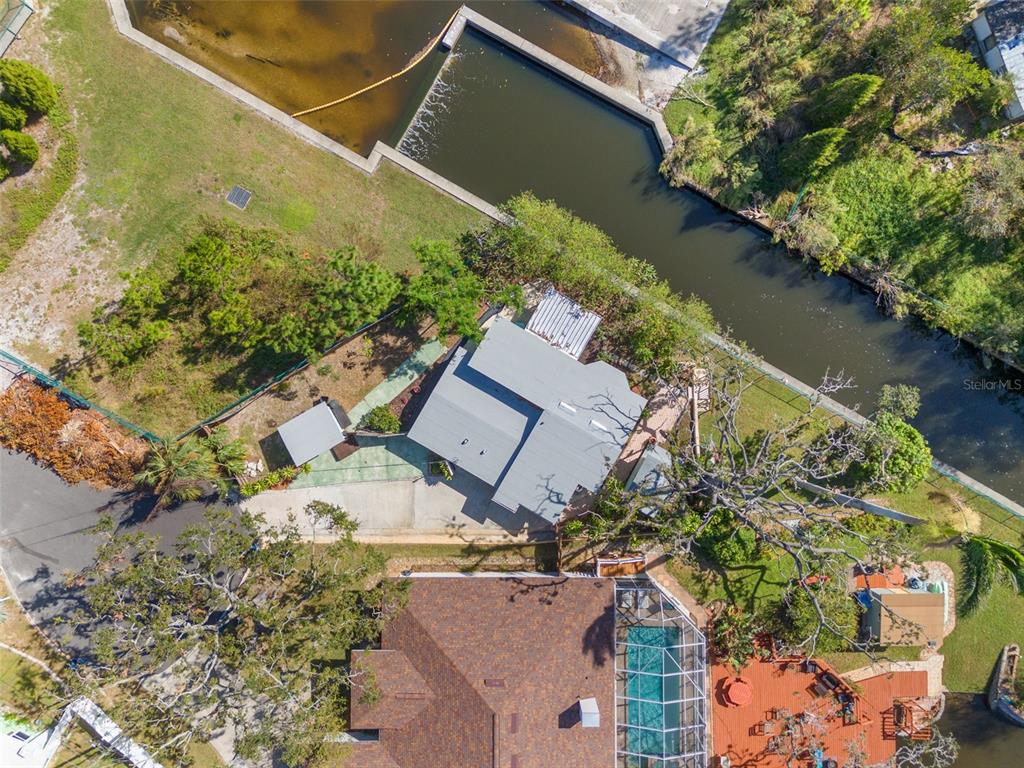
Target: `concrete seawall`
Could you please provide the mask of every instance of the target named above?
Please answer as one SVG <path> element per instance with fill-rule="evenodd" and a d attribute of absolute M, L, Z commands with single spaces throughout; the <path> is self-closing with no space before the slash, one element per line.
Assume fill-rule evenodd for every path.
<path fill-rule="evenodd" d="M 369 156 L 365 158 L 284 112 L 137 30 L 132 24 L 124 0 L 107 0 L 116 29 L 127 38 L 177 67 L 199 78 L 307 142 L 344 160 L 366 174 L 374 173 L 383 159 L 388 161 L 495 220 L 508 223 L 509 219 L 497 206 L 485 200 L 381 142 L 377 142 Z M 444 40 L 445 46 L 454 47 L 465 26 L 469 25 L 645 123 L 653 129 L 663 154 L 672 148 L 672 139 L 661 115 L 635 98 L 609 86 L 463 5 Z M 817 394 L 815 389 L 716 334 L 709 334 L 709 341 L 714 345 L 748 362 L 760 372 L 802 395 L 815 398 L 821 407 L 859 426 L 867 425 L 868 418 L 834 400 Z M 1019 517 L 1024 518 L 1024 507 L 969 476 L 938 460 L 932 463 L 936 470 Z M 743 219 L 768 231 L 763 225 L 755 221 Z"/>

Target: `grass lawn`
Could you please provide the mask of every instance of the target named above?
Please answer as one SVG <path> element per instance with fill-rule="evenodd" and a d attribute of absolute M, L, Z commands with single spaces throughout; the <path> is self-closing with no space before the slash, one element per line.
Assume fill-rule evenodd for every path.
<path fill-rule="evenodd" d="M 958 617 L 956 629 L 945 639 L 941 651 L 945 658 L 944 683 L 953 692 L 980 692 L 985 690 L 1002 647 L 1009 643 L 1024 643 L 1024 599 L 1007 583 L 998 581 L 989 596 L 974 614 L 966 618 Z M 929 549 L 926 553 L 928 559 L 943 561 L 952 567 L 958 579 L 960 575 L 959 554 L 955 547 Z"/>
<path fill-rule="evenodd" d="M 442 570 L 477 571 L 481 570 L 504 571 L 526 570 L 531 571 L 555 571 L 557 566 L 557 553 L 554 543 L 522 544 L 489 544 L 459 543 L 455 544 L 383 544 L 374 546 L 385 553 L 402 568 L 407 566 L 415 570 L 424 570 L 423 565 Z"/>
<path fill-rule="evenodd" d="M 67 97 L 75 113 L 86 183 L 78 204 L 95 237 L 110 237 L 122 247 L 118 268 L 138 266 L 154 256 L 163 245 L 176 239 L 182 228 L 201 214 L 235 218 L 251 226 L 268 226 L 293 234 L 297 243 L 326 248 L 348 243 L 400 270 L 415 266 L 409 244 L 417 236 L 435 237 L 453 235 L 481 220 L 481 215 L 386 162 L 371 178 L 334 156 L 313 147 L 247 109 L 219 91 L 121 37 L 114 28 L 105 3 L 60 0 L 45 21 L 57 79 L 65 84 Z M 233 184 L 241 184 L 255 193 L 246 212 L 238 212 L 222 200 Z"/>
<path fill-rule="evenodd" d="M 922 559 L 948 562 L 959 580 L 959 551 L 949 542 L 964 529 L 1018 544 L 1024 531 L 1024 521 L 934 470 L 917 488 L 906 494 L 880 494 L 872 499 L 879 503 L 930 522 L 915 529 L 914 544 L 920 548 Z M 954 692 L 979 692 L 985 689 L 1000 650 L 1006 643 L 1024 643 L 1024 598 L 1016 593 L 1010 584 L 998 583 L 980 609 L 970 618 L 958 618 L 956 630 L 945 639 L 941 651 L 945 657 L 944 682 Z M 669 567 L 681 584 L 702 603 L 725 599 L 748 610 L 776 596 L 791 576 L 787 564 L 781 557 L 728 569 L 675 560 Z M 801 395 L 770 379 L 762 378 L 744 392 L 738 418 L 741 429 L 748 432 L 767 426 L 778 420 L 785 421 L 801 413 L 807 402 Z M 841 672 L 863 666 L 865 659 L 862 653 L 827 654 L 826 659 Z M 918 658 L 919 648 L 893 648 L 881 654 L 886 658 L 897 660 Z"/>
<path fill-rule="evenodd" d="M 325 252 L 349 244 L 398 273 L 417 266 L 410 245 L 417 238 L 450 238 L 482 222 L 483 216 L 387 162 L 371 178 L 336 157 L 303 142 L 193 76 L 178 69 L 116 34 L 105 3 L 59 0 L 43 22 L 54 78 L 64 86 L 65 99 L 73 113 L 81 161 L 81 184 L 68 199 L 76 226 L 106 254 L 99 295 L 114 300 L 121 289 L 120 273 L 173 258 L 173 250 L 198 228 L 201 217 L 229 218 L 250 227 L 267 227 L 286 234 L 298 252 Z M 102 375 L 91 382 L 80 374 L 72 382 L 83 394 L 157 432 L 177 432 L 214 412 L 249 390 L 232 379 L 231 370 L 237 361 L 195 361 L 173 348 L 157 353 L 129 378 Z M 74 325 L 88 315 L 96 299 L 65 294 L 37 297 L 62 330 L 59 342 L 42 343 L 26 336 L 19 340 L 19 348 L 41 365 L 52 365 L 64 355 L 76 360 Z M 224 195 L 236 183 L 253 191 L 253 199 L 243 213 L 224 203 Z"/>

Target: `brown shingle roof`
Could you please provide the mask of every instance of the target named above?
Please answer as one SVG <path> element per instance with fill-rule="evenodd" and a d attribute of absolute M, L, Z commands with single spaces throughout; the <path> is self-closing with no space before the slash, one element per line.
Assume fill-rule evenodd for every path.
<path fill-rule="evenodd" d="M 510 768 L 514 754 L 519 768 L 543 768 L 557 755 L 559 768 L 580 768 L 612 764 L 614 757 L 614 588 L 611 580 L 583 578 L 473 578 L 414 578 L 407 606 L 385 630 L 381 650 L 362 655 L 362 661 L 374 669 L 381 700 L 369 707 L 358 705 L 358 691 L 353 693 L 353 727 L 380 728 L 380 748 L 398 768 Z M 584 729 L 579 723 L 577 700 L 596 696 L 601 714 L 601 727 Z M 415 700 L 416 712 L 398 694 L 419 689 L 420 680 L 431 695 Z"/>

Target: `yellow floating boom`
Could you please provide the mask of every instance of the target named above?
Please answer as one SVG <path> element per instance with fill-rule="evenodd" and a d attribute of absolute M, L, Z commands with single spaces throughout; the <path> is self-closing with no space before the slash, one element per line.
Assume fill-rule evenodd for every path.
<path fill-rule="evenodd" d="M 433 40 L 411 63 L 401 70 L 383 79 L 343 97 L 335 100 L 294 113 L 291 116 L 296 118 L 332 107 L 359 96 L 407 73 L 427 57 L 443 38 L 448 29 L 460 12 L 456 11 L 445 24 L 440 32 Z"/>

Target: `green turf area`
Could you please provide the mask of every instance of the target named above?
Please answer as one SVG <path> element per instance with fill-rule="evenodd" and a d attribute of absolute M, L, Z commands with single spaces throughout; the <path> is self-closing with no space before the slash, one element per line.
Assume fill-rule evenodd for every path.
<path fill-rule="evenodd" d="M 125 39 L 115 31 L 106 4 L 62 0 L 38 23 L 44 23 L 54 79 L 64 87 L 64 97 L 73 115 L 80 157 L 81 184 L 73 200 L 75 222 L 92 242 L 113 244 L 112 254 L 103 265 L 109 284 L 120 285 L 121 273 L 151 264 L 167 265 L 205 217 L 233 220 L 250 228 L 266 227 L 282 233 L 298 253 L 321 254 L 349 245 L 398 273 L 418 266 L 410 246 L 416 238 L 451 238 L 484 221 L 482 215 L 385 161 L 371 177 L 337 157 L 304 142 L 247 109 L 228 96 Z M 199 361 L 173 345 L 160 350 L 126 376 L 108 375 L 93 379 L 81 372 L 70 383 L 85 395 L 156 432 L 175 434 L 245 394 L 251 382 L 238 383 L 238 360 L 212 356 Z M 69 333 L 61 342 L 63 349 L 46 349 L 27 337 L 22 344 L 39 364 L 52 365 L 67 353 L 66 363 L 77 359 Z M 244 213 L 226 204 L 223 196 L 236 183 L 254 192 Z"/>
<path fill-rule="evenodd" d="M 838 673 L 843 674 L 867 665 L 871 662 L 862 652 L 834 652 L 822 654 L 822 659 L 828 663 Z M 877 656 L 880 660 L 899 661 L 914 661 L 920 659 L 921 647 L 900 647 L 895 646 L 877 651 Z"/>
<path fill-rule="evenodd" d="M 120 268 L 143 264 L 199 215 L 230 216 L 250 226 L 267 226 L 293 234 L 297 244 L 327 248 L 347 243 L 399 270 L 416 265 L 409 245 L 414 238 L 451 236 L 482 220 L 481 215 L 386 162 L 371 178 L 339 158 L 311 146 L 245 108 L 226 95 L 120 36 L 114 29 L 106 4 L 65 1 L 57 3 L 45 20 L 55 74 L 75 115 L 86 181 L 79 212 L 95 237 L 109 237 L 121 246 Z M 223 201 L 225 193 L 236 183 L 255 193 L 246 211 L 238 212 Z"/>
<path fill-rule="evenodd" d="M 914 528 L 913 543 L 921 560 L 939 560 L 950 564 L 959 580 L 959 552 L 952 543 L 961 531 L 967 530 L 1016 544 L 1021 543 L 1024 522 L 992 502 L 933 470 L 925 481 L 908 494 L 881 494 L 871 499 L 888 507 L 927 520 L 928 524 Z M 998 583 L 980 609 L 973 616 L 958 619 L 956 630 L 946 639 L 941 650 L 945 657 L 944 682 L 954 692 L 983 692 L 1000 650 L 1007 643 L 1024 642 L 1024 600 L 1008 584 Z M 684 587 L 702 603 L 721 599 L 751 611 L 778 596 L 793 574 L 787 562 L 781 558 L 767 558 L 755 563 L 726 568 L 702 561 L 673 561 L 669 568 Z M 796 417 L 806 405 L 806 399 L 767 377 L 755 379 L 756 371 L 747 379 L 756 383 L 744 391 L 738 421 L 745 433 Z M 858 653 L 827 654 L 826 659 L 842 673 L 866 664 L 866 656 Z M 894 660 L 917 659 L 920 649 L 893 647 L 880 654 Z"/>
<path fill-rule="evenodd" d="M 462 571 L 485 570 L 504 571 L 523 570 L 549 572 L 557 569 L 557 553 L 554 543 L 522 544 L 478 544 L 469 542 L 448 544 L 384 544 L 373 545 L 394 560 L 435 560 Z"/>
<path fill-rule="evenodd" d="M 946 686 L 953 692 L 982 692 L 986 688 L 1000 652 L 1005 644 L 1024 642 L 1024 599 L 1007 583 L 1000 581 L 974 614 L 966 618 L 958 616 L 956 629 L 944 640 L 941 652 L 945 657 L 943 679 Z M 951 547 L 926 550 L 927 559 L 943 561 L 952 567 L 958 582 L 961 573 L 958 550 Z"/>

